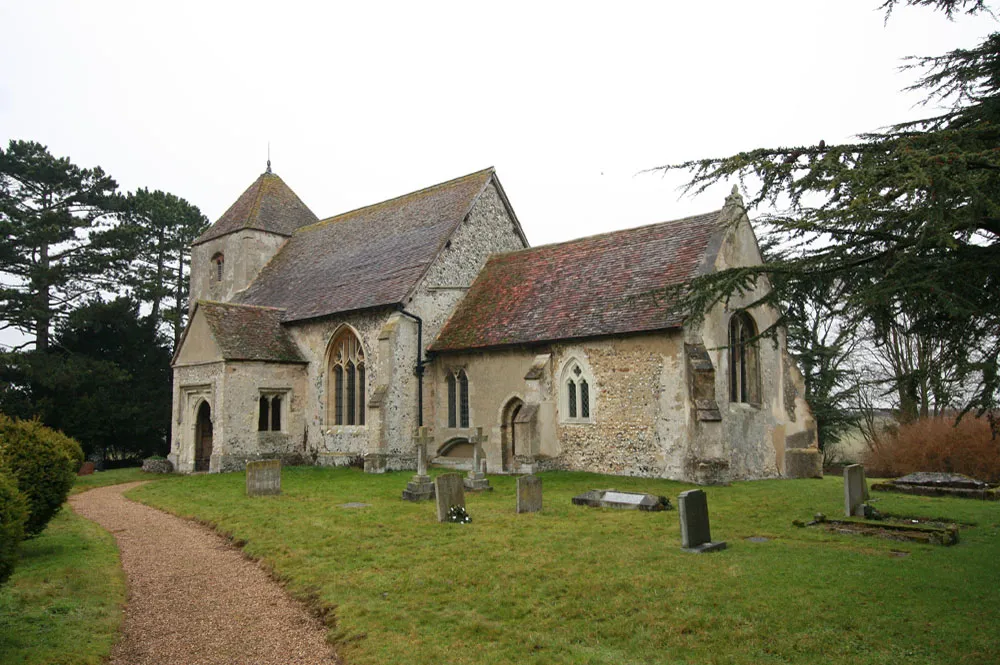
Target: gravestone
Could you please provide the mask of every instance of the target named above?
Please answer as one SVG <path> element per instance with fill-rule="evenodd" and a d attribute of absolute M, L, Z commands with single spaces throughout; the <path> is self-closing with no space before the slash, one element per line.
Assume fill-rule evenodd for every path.
<path fill-rule="evenodd" d="M 92 475 L 95 471 L 95 464 L 90 461 L 85 461 L 82 465 L 77 474 L 79 476 Z"/>
<path fill-rule="evenodd" d="M 415 502 L 434 499 L 435 487 L 428 475 L 427 468 L 427 446 L 433 442 L 433 438 L 429 436 L 427 427 L 419 427 L 414 440 L 417 452 L 417 472 L 408 483 L 406 488 L 402 493 L 402 499 Z"/>
<path fill-rule="evenodd" d="M 863 465 L 854 464 L 844 467 L 844 487 L 845 515 L 849 517 L 865 517 L 864 504 L 869 497 L 867 484 Z"/>
<path fill-rule="evenodd" d="M 521 513 L 538 512 L 542 510 L 542 481 L 537 476 L 531 475 L 517 477 L 516 494 L 516 513 Z"/>
<path fill-rule="evenodd" d="M 727 547 L 725 542 L 711 542 L 709 515 L 707 505 L 707 496 L 703 490 L 690 490 L 680 493 L 679 498 L 679 508 L 682 543 L 682 549 L 688 552 L 699 553 L 723 550 Z"/>
<path fill-rule="evenodd" d="M 458 473 L 448 473 L 438 476 L 434 481 L 434 487 L 436 502 L 437 518 L 439 522 L 446 522 L 449 509 L 453 506 L 465 507 L 465 500 L 463 480 Z"/>
<path fill-rule="evenodd" d="M 627 510 L 660 511 L 673 509 L 666 497 L 644 493 L 628 492 L 622 492 L 612 489 L 606 490 L 592 490 L 572 498 L 572 504 L 577 505 L 582 505 L 594 507 L 607 507 Z"/>
<path fill-rule="evenodd" d="M 281 462 L 277 459 L 246 462 L 246 491 L 248 496 L 277 495 L 281 494 Z"/>
<path fill-rule="evenodd" d="M 482 444 L 488 441 L 488 436 L 483 434 L 483 430 L 481 427 L 476 429 L 476 435 L 469 440 L 473 445 L 473 451 L 472 468 L 464 482 L 464 486 L 466 490 L 475 492 L 482 491 L 493 491 L 483 469 L 485 460 L 483 456 Z"/>

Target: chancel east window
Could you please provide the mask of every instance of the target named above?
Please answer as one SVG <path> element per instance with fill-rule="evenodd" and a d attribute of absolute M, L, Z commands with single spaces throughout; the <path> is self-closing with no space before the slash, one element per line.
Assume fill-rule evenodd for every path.
<path fill-rule="evenodd" d="M 564 369 L 561 391 L 562 421 L 573 423 L 587 423 L 592 422 L 592 396 L 593 378 L 580 362 L 573 360 Z"/>
<path fill-rule="evenodd" d="M 329 411 L 332 416 L 331 423 L 335 425 L 365 425 L 365 415 L 366 368 L 364 351 L 358 338 L 352 331 L 345 329 L 333 342 L 330 356 Z"/>
<path fill-rule="evenodd" d="M 273 431 L 278 432 L 282 431 L 283 407 L 286 401 L 285 393 L 262 393 L 259 399 L 258 428 L 259 432 Z"/>
<path fill-rule="evenodd" d="M 732 317 L 729 328 L 729 357 L 730 401 L 748 403 L 756 405 L 760 403 L 760 376 L 756 326 L 752 318 L 746 312 L 739 312 Z"/>
<path fill-rule="evenodd" d="M 224 255 L 221 253 L 217 253 L 212 257 L 213 271 L 213 276 L 215 280 L 221 282 L 223 278 L 224 260 Z"/>
<path fill-rule="evenodd" d="M 464 369 L 459 369 L 454 371 L 449 371 L 447 377 L 448 421 L 448 427 L 453 428 L 459 427 L 466 428 L 470 427 L 469 402 L 469 384 L 468 377 Z"/>

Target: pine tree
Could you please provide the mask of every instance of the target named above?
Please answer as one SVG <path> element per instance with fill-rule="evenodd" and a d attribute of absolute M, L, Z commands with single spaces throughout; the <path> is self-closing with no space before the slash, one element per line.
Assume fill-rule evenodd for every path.
<path fill-rule="evenodd" d="M 125 259 L 113 216 L 118 203 L 116 182 L 99 168 L 82 169 L 65 158 L 54 158 L 45 147 L 35 142 L 11 140 L 6 151 L 0 150 L 0 272 L 6 277 L 0 291 L 0 319 L 5 327 L 12 327 L 34 337 L 35 348 L 40 351 L 48 349 L 51 325 L 85 299 L 113 287 Z"/>
<path fill-rule="evenodd" d="M 666 170 L 686 170 L 692 175 L 686 190 L 697 194 L 714 184 L 737 178 L 749 193 L 748 208 L 766 205 L 779 212 L 762 215 L 757 221 L 787 249 L 783 258 L 764 266 L 741 268 L 705 276 L 677 295 L 695 317 L 734 293 L 746 293 L 759 279 L 766 278 L 808 290 L 811 283 L 835 280 L 843 286 L 842 304 L 856 321 L 905 323 L 905 332 L 960 352 L 951 355 L 957 381 L 970 388 L 965 406 L 981 415 L 995 410 L 1000 386 L 1000 152 L 1000 34 L 994 33 L 973 49 L 957 49 L 941 56 L 910 58 L 904 67 L 923 72 L 911 89 L 925 92 L 927 102 L 947 104 L 945 113 L 860 136 L 857 142 L 758 149 L 723 158 L 702 159 L 660 167 Z M 992 11 L 984 0 L 889 0 L 881 6 L 888 14 L 898 5 L 934 7 L 949 17 L 962 12 L 973 14 Z M 774 289 L 759 302 L 781 307 L 781 290 Z M 915 384 L 922 377 L 905 375 L 898 380 Z"/>

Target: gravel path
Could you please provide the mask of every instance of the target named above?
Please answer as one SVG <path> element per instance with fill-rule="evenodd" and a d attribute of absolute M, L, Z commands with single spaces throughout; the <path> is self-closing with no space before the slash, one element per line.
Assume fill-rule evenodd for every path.
<path fill-rule="evenodd" d="M 89 490 L 70 499 L 74 511 L 98 523 L 116 537 L 129 591 L 122 632 L 109 660 L 112 665 L 216 665 L 307 665 L 336 663 L 331 649 L 326 643 L 324 626 L 284 592 L 266 573 L 215 533 L 199 525 L 125 499 L 121 494 L 141 483 L 132 483 Z"/>

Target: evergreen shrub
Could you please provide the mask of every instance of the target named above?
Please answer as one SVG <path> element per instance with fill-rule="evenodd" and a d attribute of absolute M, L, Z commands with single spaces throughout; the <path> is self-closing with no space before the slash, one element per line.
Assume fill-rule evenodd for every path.
<path fill-rule="evenodd" d="M 76 472 L 82 462 L 83 454 L 78 443 L 70 437 L 44 426 L 37 420 L 23 421 L 0 414 L 0 468 L 4 469 L 16 479 L 18 488 L 27 499 L 29 512 L 25 530 L 27 536 L 34 536 L 41 532 L 52 517 L 59 511 L 75 481 Z"/>
<path fill-rule="evenodd" d="M 18 546 L 24 535 L 24 529 L 28 514 L 27 502 L 23 494 L 19 491 L 15 478 L 0 470 L 0 584 L 4 583 L 11 575 L 18 557 Z"/>

